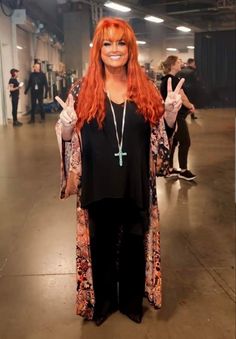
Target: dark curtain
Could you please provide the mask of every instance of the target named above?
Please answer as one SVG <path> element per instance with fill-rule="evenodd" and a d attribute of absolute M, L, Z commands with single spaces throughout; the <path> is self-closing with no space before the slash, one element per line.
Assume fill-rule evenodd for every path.
<path fill-rule="evenodd" d="M 200 95 L 202 107 L 235 107 L 235 85 L 236 79 L 235 64 L 236 62 L 235 47 L 236 30 L 224 31 L 211 32 L 195 33 L 195 56 L 199 77 L 201 81 L 201 93 Z"/>

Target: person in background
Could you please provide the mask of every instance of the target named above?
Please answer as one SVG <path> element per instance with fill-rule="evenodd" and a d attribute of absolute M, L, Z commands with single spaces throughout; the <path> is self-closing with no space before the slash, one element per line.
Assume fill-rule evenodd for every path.
<path fill-rule="evenodd" d="M 161 281 L 159 215 L 156 194 L 156 175 L 164 175 L 168 166 L 169 148 L 169 139 L 174 132 L 176 116 L 181 104 L 180 89 L 184 78 L 172 92 L 171 79 L 168 83 L 168 92 L 165 105 L 158 90 L 144 73 L 138 62 L 137 43 L 133 29 L 126 21 L 116 18 L 103 18 L 98 24 L 94 33 L 93 46 L 90 51 L 90 60 L 87 73 L 84 78 L 73 86 L 66 102 L 56 97 L 63 109 L 56 127 L 58 141 L 61 152 L 61 198 L 66 198 L 73 194 L 77 194 L 77 313 L 87 319 L 93 319 L 98 326 L 102 324 L 110 314 L 118 310 L 136 323 L 141 323 L 143 314 L 143 296 L 146 295 L 152 306 L 161 308 Z"/>
<path fill-rule="evenodd" d="M 18 127 L 22 126 L 22 123 L 18 121 L 17 117 L 17 113 L 19 97 L 20 89 L 23 85 L 22 81 L 21 83 L 20 83 L 17 78 L 18 78 L 19 70 L 18 70 L 14 68 L 10 70 L 11 77 L 8 84 L 9 84 L 9 88 L 11 100 L 12 102 L 12 109 L 13 125 L 14 127 Z"/>
<path fill-rule="evenodd" d="M 194 105 L 196 107 L 197 102 L 197 98 L 199 91 L 199 83 L 197 75 L 195 60 L 196 59 L 190 58 L 187 61 L 186 66 L 181 68 L 180 72 L 178 72 L 176 76 L 180 78 L 184 78 L 185 79 L 185 83 L 184 88 L 186 94 L 189 99 Z M 191 112 L 191 119 L 197 119 L 197 117 L 195 114 L 195 112 Z"/>
<path fill-rule="evenodd" d="M 29 79 L 28 84 L 25 90 L 26 95 L 29 89 L 31 90 L 31 117 L 28 123 L 30 123 L 30 124 L 35 122 L 35 114 L 37 103 L 37 101 L 39 106 L 41 119 L 40 122 L 46 121 L 45 120 L 45 113 L 43 107 L 43 97 L 47 98 L 48 89 L 48 85 L 46 75 L 42 72 L 41 71 L 41 66 L 39 63 L 35 63 L 33 67 L 33 71 L 30 75 Z"/>
<path fill-rule="evenodd" d="M 180 93 L 182 100 L 182 105 L 178 113 L 177 118 L 177 130 L 174 135 L 173 142 L 171 149 L 169 173 L 168 172 L 167 177 L 178 177 L 187 180 L 191 180 L 195 179 L 196 175 L 191 172 L 188 168 L 188 154 L 191 142 L 187 123 L 186 122 L 186 118 L 189 113 L 194 112 L 195 108 L 193 104 L 190 102 L 183 89 L 181 89 Z M 165 75 L 162 79 L 160 89 L 163 99 L 165 99 L 168 93 L 167 89 L 168 79 L 171 78 L 172 82 L 173 90 L 177 86 L 180 80 L 176 75 L 180 71 L 181 67 L 181 62 L 177 56 L 168 56 L 166 60 L 162 64 L 163 71 Z M 178 159 L 179 163 L 180 171 L 173 167 L 173 161 L 175 149 L 177 145 L 179 145 L 178 152 Z"/>

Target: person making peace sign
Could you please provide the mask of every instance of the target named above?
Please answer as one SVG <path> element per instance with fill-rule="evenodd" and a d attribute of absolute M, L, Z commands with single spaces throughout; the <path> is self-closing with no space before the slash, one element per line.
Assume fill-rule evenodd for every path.
<path fill-rule="evenodd" d="M 190 102 L 183 89 L 181 89 L 179 93 L 182 99 L 182 105 L 179 110 L 176 120 L 177 120 L 177 126 L 172 145 L 171 149 L 169 165 L 169 170 L 166 176 L 168 178 L 178 178 L 190 181 L 194 180 L 197 176 L 188 169 L 188 154 L 191 143 L 190 136 L 187 123 L 186 122 L 186 118 L 189 113 L 193 113 L 195 109 L 194 105 Z M 181 60 L 176 56 L 171 55 L 162 63 L 162 67 L 165 75 L 162 79 L 160 89 L 163 98 L 166 98 L 170 89 L 168 89 L 169 84 L 169 80 L 171 77 L 173 89 L 178 86 L 180 79 L 175 75 L 180 71 L 181 67 Z M 174 153 L 178 144 L 178 158 L 180 171 L 173 167 Z"/>
<path fill-rule="evenodd" d="M 87 73 L 71 90 L 66 103 L 56 96 L 63 109 L 56 127 L 61 157 L 61 199 L 66 198 L 72 194 L 77 194 L 77 313 L 87 319 L 93 319 L 98 326 L 102 324 L 110 314 L 118 310 L 137 323 L 141 322 L 143 313 L 142 306 L 144 294 L 155 308 L 161 308 L 161 285 L 159 216 L 156 192 L 156 176 L 165 174 L 168 168 L 169 150 L 169 140 L 174 131 L 176 116 L 182 102 L 179 93 L 184 80 L 172 91 L 171 78 L 168 84 L 168 95 L 164 103 L 158 90 L 143 72 L 138 62 L 138 55 L 136 39 L 133 30 L 126 21 L 116 18 L 103 18 L 97 25 L 90 54 L 90 61 Z"/>

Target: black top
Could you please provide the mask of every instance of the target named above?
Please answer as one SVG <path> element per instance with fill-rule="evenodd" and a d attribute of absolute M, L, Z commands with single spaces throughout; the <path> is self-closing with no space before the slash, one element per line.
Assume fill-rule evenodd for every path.
<path fill-rule="evenodd" d="M 166 74 L 161 80 L 160 91 L 163 98 L 165 100 L 167 96 L 167 81 L 170 76 L 172 79 L 172 89 L 174 90 L 179 82 L 180 80 L 179 78 L 170 74 Z M 178 117 L 184 117 L 184 118 L 188 115 L 189 109 L 182 105 L 178 113 Z"/>
<path fill-rule="evenodd" d="M 12 84 L 13 86 L 13 88 L 15 88 L 19 86 L 19 83 L 17 79 L 12 77 L 11 79 L 10 77 L 9 84 Z M 11 93 L 10 94 L 12 98 L 16 98 L 19 97 L 19 89 L 18 89 L 14 91 L 9 92 Z"/>
<path fill-rule="evenodd" d="M 46 75 L 42 72 L 32 72 L 30 75 L 29 81 L 27 86 L 25 90 L 25 94 L 27 93 L 29 89 L 31 89 L 31 93 L 34 94 L 39 94 L 43 95 L 44 87 L 45 89 L 45 97 L 47 96 L 48 86 Z"/>
<path fill-rule="evenodd" d="M 197 70 L 194 68 L 190 66 L 188 66 L 184 68 L 176 75 L 180 78 L 185 78 L 184 86 L 184 90 L 189 100 L 194 103 L 196 102 L 196 98 L 198 95 L 198 93 L 197 92 L 200 84 L 199 81 L 197 74 Z"/>
<path fill-rule="evenodd" d="M 181 69 L 181 71 L 177 73 L 177 77 L 181 78 L 185 78 L 185 82 L 184 84 L 185 88 L 187 87 L 196 86 L 196 85 L 198 81 L 197 73 L 196 69 L 190 66 L 188 66 Z"/>
<path fill-rule="evenodd" d="M 119 167 L 119 159 L 113 154 L 118 152 L 118 148 L 113 118 L 109 100 L 106 98 L 106 116 L 103 124 L 103 128 L 99 129 L 95 119 L 89 123 L 85 123 L 81 130 L 82 144 L 82 189 L 81 204 L 83 209 L 93 202 L 101 200 L 105 198 L 125 198 L 132 199 L 139 208 L 148 208 L 149 202 L 149 154 L 150 132 L 150 124 L 144 120 L 143 116 L 136 111 L 136 105 L 131 102 L 127 102 L 123 144 L 123 152 L 127 152 L 127 156 L 123 156 L 123 166 Z M 123 111 L 124 104 L 120 104 L 112 103 L 114 108 L 118 129 L 119 139 L 121 136 L 121 131 Z"/>

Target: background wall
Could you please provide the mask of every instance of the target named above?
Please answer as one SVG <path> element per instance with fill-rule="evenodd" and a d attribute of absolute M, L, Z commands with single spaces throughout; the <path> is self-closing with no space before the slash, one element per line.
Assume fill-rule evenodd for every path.
<path fill-rule="evenodd" d="M 32 70 L 32 66 L 34 62 L 34 59 L 39 59 L 53 65 L 53 70 L 58 70 L 61 59 L 61 51 L 58 45 L 54 45 L 50 40 L 49 36 L 46 32 L 42 33 L 35 33 L 27 30 L 28 24 L 16 25 L 12 22 L 11 17 L 6 17 L 0 10 L 0 51 L 1 49 L 0 58 L 0 92 L 1 90 L 0 99 L 0 124 L 4 124 L 7 118 L 12 120 L 12 113 L 11 100 L 9 96 L 8 84 L 10 77 L 10 69 L 15 68 L 20 70 L 19 76 L 19 80 L 24 82 L 26 87 L 28 81 L 29 75 Z M 25 96 L 24 93 L 24 88 L 22 88 L 20 92 L 20 97 L 18 109 L 18 113 L 26 113 L 30 108 L 30 93 Z"/>
<path fill-rule="evenodd" d="M 89 52 L 90 48 L 89 45 L 91 41 L 91 37 L 90 14 L 90 10 L 88 5 L 82 5 L 80 11 L 76 12 L 71 12 L 65 13 L 63 18 L 64 20 L 65 49 L 64 50 L 64 61 L 66 65 L 68 70 L 75 70 L 78 77 L 81 77 L 85 72 L 87 68 L 89 57 Z"/>
<path fill-rule="evenodd" d="M 10 19 L 4 15 L 0 12 L 0 38 L 1 48 L 0 61 L 2 68 L 0 75 L 0 83 L 1 89 L 0 87 L 1 92 L 0 99 L 0 123 L 2 124 L 4 117 L 8 115 L 8 112 L 11 112 L 11 106 L 9 98 L 8 83 L 10 75 L 9 71 L 13 66 L 13 60 L 12 37 L 12 24 Z"/>
<path fill-rule="evenodd" d="M 24 82 L 25 86 L 20 90 L 20 98 L 19 103 L 18 112 L 24 113 L 30 109 L 30 98 L 28 95 L 24 95 L 24 90 L 28 80 L 29 70 L 31 65 L 33 61 L 33 57 L 31 54 L 31 38 L 32 34 L 17 27 L 16 31 L 17 49 L 17 57 L 18 63 L 17 68 L 20 70 L 19 75 L 19 80 Z M 11 117 L 10 115 L 9 113 L 9 117 Z"/>

